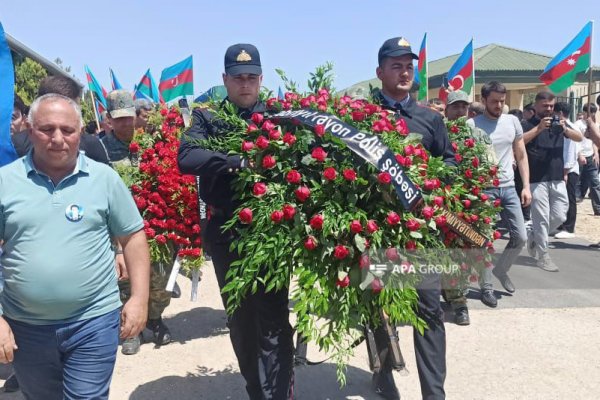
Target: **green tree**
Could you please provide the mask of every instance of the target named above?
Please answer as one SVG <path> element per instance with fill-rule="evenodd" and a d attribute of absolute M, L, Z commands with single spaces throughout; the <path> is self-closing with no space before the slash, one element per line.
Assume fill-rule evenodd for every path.
<path fill-rule="evenodd" d="M 47 73 L 43 66 L 30 58 L 25 57 L 22 62 L 15 66 L 15 91 L 21 98 L 25 104 L 30 104 L 35 98 L 37 94 L 39 83 L 43 78 L 47 76 Z"/>
<path fill-rule="evenodd" d="M 89 89 L 84 92 L 83 100 L 82 98 L 81 104 L 82 114 L 84 121 L 85 125 L 91 121 L 95 121 L 94 110 Z"/>

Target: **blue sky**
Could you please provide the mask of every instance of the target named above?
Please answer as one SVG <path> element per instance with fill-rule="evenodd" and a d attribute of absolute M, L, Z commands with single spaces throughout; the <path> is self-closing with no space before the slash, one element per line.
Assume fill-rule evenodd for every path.
<path fill-rule="evenodd" d="M 579 0 L 575 3 L 546 1 L 415 1 L 328 1 L 242 0 L 172 2 L 148 0 L 63 1 L 33 0 L 23 1 L 7 0 L 0 6 L 0 21 L 8 33 L 48 59 L 60 58 L 81 81 L 85 83 L 84 64 L 88 64 L 95 75 L 108 90 L 110 84 L 108 67 L 112 67 L 121 83 L 130 89 L 149 67 L 158 82 L 162 69 L 193 54 L 195 93 L 199 94 L 211 86 L 222 83 L 223 57 L 225 50 L 232 43 L 247 42 L 255 44 L 260 50 L 264 74 L 264 85 L 275 90 L 282 84 L 274 69 L 284 69 L 290 78 L 304 85 L 309 73 L 318 65 L 330 60 L 334 63 L 336 75 L 335 88 L 341 89 L 375 76 L 378 49 L 385 39 L 396 36 L 405 36 L 417 52 L 424 32 L 428 32 L 428 48 L 430 60 L 461 52 L 471 37 L 475 37 L 475 47 L 496 43 L 553 56 L 559 52 L 578 32 L 588 20 L 600 21 L 600 8 L 594 0 Z M 593 43 L 593 63 L 600 64 L 598 44 Z M 599 38 L 597 26 L 593 39 Z"/>

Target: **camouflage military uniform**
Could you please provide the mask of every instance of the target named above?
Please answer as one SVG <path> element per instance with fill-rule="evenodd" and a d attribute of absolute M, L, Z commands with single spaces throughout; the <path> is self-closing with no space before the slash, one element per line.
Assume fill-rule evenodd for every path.
<path fill-rule="evenodd" d="M 151 320 L 159 319 L 166 308 L 170 303 L 171 297 L 171 293 L 165 290 L 166 285 L 172 269 L 172 263 L 157 263 L 153 262 L 151 265 L 151 271 L 150 288 L 148 310 L 148 319 Z M 129 151 L 129 144 L 120 140 L 114 136 L 113 132 L 109 132 L 101 139 L 106 148 L 111 165 L 117 170 L 122 166 L 133 166 L 137 165 L 138 159 L 136 154 L 132 155 Z M 126 302 L 130 296 L 130 284 L 128 280 L 119 282 L 120 295 L 123 302 Z"/>

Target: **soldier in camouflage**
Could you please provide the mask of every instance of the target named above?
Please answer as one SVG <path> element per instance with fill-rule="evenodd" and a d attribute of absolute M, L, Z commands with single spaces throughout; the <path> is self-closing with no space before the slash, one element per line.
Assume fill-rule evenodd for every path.
<path fill-rule="evenodd" d="M 136 115 L 136 111 L 131 93 L 124 90 L 116 90 L 109 93 L 107 97 L 107 115 L 112 127 L 111 131 L 104 134 L 101 140 L 106 148 L 111 165 L 118 170 L 122 167 L 137 166 L 139 154 L 130 152 L 129 146 L 134 134 L 134 122 Z M 152 331 L 154 342 L 158 345 L 164 345 L 171 342 L 171 335 L 169 330 L 162 320 L 162 314 L 164 310 L 170 303 L 171 293 L 165 290 L 172 265 L 152 262 L 147 328 Z M 116 249 L 115 261 L 119 277 L 119 286 L 123 303 L 130 297 L 130 287 L 123 257 L 120 249 Z M 136 354 L 140 348 L 142 336 L 127 339 L 123 342 L 122 353 L 128 355 Z"/>

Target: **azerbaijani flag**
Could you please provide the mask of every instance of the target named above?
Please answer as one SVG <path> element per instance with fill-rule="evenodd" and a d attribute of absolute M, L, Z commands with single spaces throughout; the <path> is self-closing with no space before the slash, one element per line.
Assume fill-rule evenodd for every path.
<path fill-rule="evenodd" d="M 156 103 L 162 102 L 158 89 L 149 69 L 148 69 L 141 79 L 139 84 L 135 87 L 134 94 L 134 99 L 146 99 Z"/>
<path fill-rule="evenodd" d="M 165 69 L 162 71 L 159 86 L 159 91 L 162 97 L 165 102 L 170 102 L 180 97 L 193 96 L 193 67 L 192 56 L 189 57 L 178 63 Z"/>
<path fill-rule="evenodd" d="M 104 109 L 106 109 L 106 96 L 107 94 L 103 87 L 99 83 L 87 65 L 85 65 L 86 78 L 88 83 L 89 90 L 92 91 L 96 99 L 103 105 Z"/>
<path fill-rule="evenodd" d="M 448 83 L 450 91 L 462 90 L 470 95 L 473 86 L 474 78 L 474 68 L 473 45 L 473 41 L 472 39 L 464 49 L 462 53 L 450 69 L 448 73 Z"/>
<path fill-rule="evenodd" d="M 109 69 L 110 73 L 112 90 L 115 90 L 122 89 L 122 85 L 120 84 L 115 75 L 113 70 L 110 67 Z"/>
<path fill-rule="evenodd" d="M 284 100 L 285 97 L 283 92 L 280 86 L 278 88 L 278 92 L 277 99 L 280 100 Z"/>
<path fill-rule="evenodd" d="M 552 92 L 557 93 L 561 92 L 569 87 L 575 82 L 577 74 L 586 72 L 591 66 L 591 39 L 593 27 L 593 22 L 590 20 L 571 42 L 557 55 L 548 64 L 539 78 L 543 83 L 547 85 Z"/>
<path fill-rule="evenodd" d="M 427 47 L 426 43 L 427 37 L 427 33 L 425 33 L 422 41 L 418 56 L 418 70 L 415 76 L 418 79 L 415 79 L 419 84 L 418 100 L 420 101 L 427 100 L 428 96 L 428 74 L 427 51 Z"/>
<path fill-rule="evenodd" d="M 17 154 L 12 143 L 10 128 L 14 104 L 14 69 L 11 51 L 6 40 L 4 30 L 0 22 L 0 167 L 8 164 L 17 159 Z"/>

